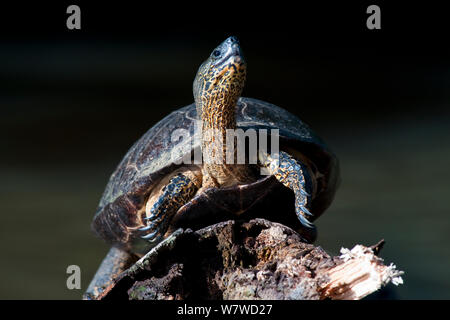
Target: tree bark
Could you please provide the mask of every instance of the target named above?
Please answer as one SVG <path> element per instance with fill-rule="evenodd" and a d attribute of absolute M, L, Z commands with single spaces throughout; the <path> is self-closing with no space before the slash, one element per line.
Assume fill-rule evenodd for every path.
<path fill-rule="evenodd" d="M 397 285 L 402 283 L 402 271 L 398 271 L 393 264 L 386 266 L 377 255 L 384 242 L 371 247 L 356 245 L 352 250 L 342 249 L 340 256 L 332 257 L 321 248 L 305 242 L 298 233 L 286 226 L 263 219 L 255 219 L 248 222 L 236 221 L 229 221 L 216 224 L 197 231 L 179 229 L 127 269 L 110 281 L 99 290 L 99 284 L 91 284 L 85 298 L 98 299 L 229 299 L 292 299 L 296 300 L 345 299 L 355 300 L 363 298 L 391 282 Z"/>

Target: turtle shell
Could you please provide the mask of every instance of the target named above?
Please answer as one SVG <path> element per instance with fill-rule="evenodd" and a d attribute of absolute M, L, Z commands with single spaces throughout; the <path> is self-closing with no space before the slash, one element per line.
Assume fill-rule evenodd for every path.
<path fill-rule="evenodd" d="M 152 189 L 164 176 L 172 172 L 182 165 L 177 160 L 199 149 L 201 141 L 195 136 L 197 115 L 195 104 L 191 104 L 171 113 L 146 132 L 130 149 L 111 176 L 101 199 L 92 223 L 92 228 L 96 234 L 111 244 L 132 251 L 132 244 L 139 236 L 138 228 L 143 226 L 139 216 Z M 263 216 L 295 227 L 301 227 L 295 215 L 293 193 L 270 176 L 264 176 L 259 180 L 248 185 L 217 189 L 210 189 L 195 198 L 179 210 L 172 223 L 173 227 L 200 227 L 231 218 L 236 218 L 236 214 L 248 218 L 261 216 L 261 210 L 269 211 L 273 216 L 267 215 Z M 312 163 L 320 173 L 319 191 L 312 201 L 311 210 L 316 218 L 330 205 L 339 181 L 339 168 L 337 158 L 311 129 L 297 117 L 285 110 L 272 104 L 252 98 L 241 97 L 238 101 L 236 111 L 237 127 L 245 130 L 250 128 L 263 129 L 279 129 L 280 143 L 280 150 L 294 150 L 300 153 Z M 178 129 L 187 129 L 191 136 L 180 141 L 172 141 L 173 132 Z M 277 214 L 283 210 L 292 210 L 293 214 Z M 175 152 L 174 147 L 180 148 Z"/>

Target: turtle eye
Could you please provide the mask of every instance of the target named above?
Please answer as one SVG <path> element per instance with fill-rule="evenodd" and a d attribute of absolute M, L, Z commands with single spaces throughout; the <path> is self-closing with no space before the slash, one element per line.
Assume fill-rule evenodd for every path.
<path fill-rule="evenodd" d="M 221 54 L 220 50 L 214 50 L 212 54 L 213 56 L 213 57 L 217 58 L 221 56 Z"/>

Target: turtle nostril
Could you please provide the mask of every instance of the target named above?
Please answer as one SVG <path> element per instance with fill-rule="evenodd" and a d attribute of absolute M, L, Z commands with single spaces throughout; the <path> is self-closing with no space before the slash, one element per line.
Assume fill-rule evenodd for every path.
<path fill-rule="evenodd" d="M 233 36 L 231 36 L 230 38 L 229 36 L 229 41 L 232 43 L 238 43 L 238 41 L 237 37 Z"/>

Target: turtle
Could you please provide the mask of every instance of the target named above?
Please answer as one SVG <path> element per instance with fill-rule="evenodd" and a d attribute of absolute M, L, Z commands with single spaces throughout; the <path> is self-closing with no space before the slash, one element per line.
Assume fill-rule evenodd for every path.
<path fill-rule="evenodd" d="M 199 67 L 193 83 L 194 102 L 171 113 L 148 130 L 129 150 L 111 176 L 99 204 L 92 223 L 93 231 L 111 245 L 124 251 L 139 255 L 143 255 L 179 228 L 198 228 L 229 219 L 249 219 L 265 213 L 264 217 L 288 224 L 297 230 L 306 241 L 313 242 L 317 235 L 317 230 L 313 223 L 331 204 L 340 181 L 338 158 L 317 134 L 296 116 L 282 108 L 261 100 L 241 96 L 246 78 L 247 66 L 238 38 L 231 36 L 222 42 Z M 239 140 L 236 132 L 244 133 L 244 140 Z M 255 141 L 249 133 L 259 133 Z M 243 149 L 238 150 L 239 141 L 243 141 Z M 238 161 L 243 151 L 245 155 Z"/>

